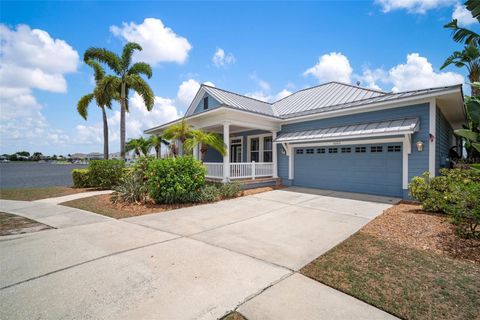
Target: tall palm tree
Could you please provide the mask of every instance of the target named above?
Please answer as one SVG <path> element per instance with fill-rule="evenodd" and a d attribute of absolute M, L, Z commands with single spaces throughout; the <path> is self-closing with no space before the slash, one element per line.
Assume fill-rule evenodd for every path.
<path fill-rule="evenodd" d="M 167 140 L 163 139 L 161 136 L 155 135 L 151 135 L 147 141 L 149 145 L 149 146 L 154 148 L 156 153 L 156 157 L 157 159 L 160 158 L 161 145 L 163 144 L 167 146 L 170 144 Z"/>
<path fill-rule="evenodd" d="M 468 72 L 469 81 L 471 85 L 472 96 L 477 96 L 478 88 L 472 84 L 479 81 L 480 81 L 480 51 L 478 47 L 474 42 L 470 42 L 462 51 L 456 51 L 450 56 L 446 59 L 444 63 L 440 68 L 441 70 L 452 64 L 459 68 L 467 68 Z"/>
<path fill-rule="evenodd" d="M 443 27 L 452 30 L 452 37 L 455 42 L 462 42 L 466 44 L 473 43 L 480 46 L 480 35 L 473 31 L 459 26 L 457 19 L 454 19 Z M 467 0 L 465 3 L 467 10 L 471 12 L 472 16 L 480 22 L 480 5 L 478 0 Z"/>
<path fill-rule="evenodd" d="M 107 92 L 102 88 L 101 83 L 105 77 L 105 72 L 101 65 L 97 62 L 93 60 L 87 60 L 86 64 L 93 68 L 94 72 L 94 77 L 96 85 L 92 93 L 85 95 L 81 97 L 77 104 L 77 111 L 86 121 L 88 116 L 88 107 L 93 100 L 95 100 L 96 104 L 102 111 L 103 130 L 104 146 L 104 159 L 108 159 L 109 155 L 108 130 L 108 125 L 106 112 L 106 108 L 111 109 L 111 103 L 113 99 L 118 99 L 118 95 Z"/>
<path fill-rule="evenodd" d="M 152 70 L 149 64 L 143 62 L 131 63 L 132 54 L 136 50 L 142 51 L 142 47 L 136 43 L 130 42 L 125 45 L 121 57 L 115 53 L 102 48 L 89 48 L 84 55 L 84 62 L 92 59 L 108 65 L 111 70 L 115 73 L 115 76 L 109 75 L 104 78 L 101 83 L 102 90 L 111 94 L 118 93 L 121 107 L 120 118 L 120 156 L 125 159 L 125 140 L 126 136 L 125 119 L 126 111 L 128 111 L 128 103 L 129 91 L 132 90 L 136 92 L 141 96 L 148 111 L 153 108 L 154 100 L 154 94 L 150 87 L 140 75 L 144 75 L 150 79 L 152 75 Z"/>
<path fill-rule="evenodd" d="M 192 131 L 193 129 L 183 118 L 182 121 L 178 123 L 172 125 L 163 131 L 163 138 L 171 141 L 178 140 L 183 144 L 184 144 L 186 140 L 192 136 Z M 177 156 L 178 149 L 174 141 L 171 146 L 171 149 L 174 156 Z"/>
<path fill-rule="evenodd" d="M 190 133 L 190 137 L 185 140 L 184 145 L 185 150 L 190 151 L 197 145 L 200 145 L 201 161 L 204 162 L 205 158 L 207 152 L 209 147 L 211 147 L 218 151 L 223 157 L 226 153 L 226 147 L 223 141 L 218 134 L 215 133 L 205 132 L 201 130 L 192 130 Z"/>

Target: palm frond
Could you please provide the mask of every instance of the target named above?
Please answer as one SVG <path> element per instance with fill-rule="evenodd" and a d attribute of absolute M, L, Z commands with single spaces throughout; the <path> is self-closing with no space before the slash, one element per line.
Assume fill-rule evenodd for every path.
<path fill-rule="evenodd" d="M 132 75 L 128 75 L 126 78 L 127 86 L 131 89 L 135 91 L 141 96 L 148 111 L 151 111 L 153 107 L 154 103 L 154 95 L 152 90 L 150 87 L 139 75 L 134 74 Z"/>
<path fill-rule="evenodd" d="M 105 76 L 105 71 L 101 65 L 96 61 L 92 59 L 89 60 L 85 63 L 90 66 L 94 69 L 94 78 L 96 82 L 98 82 L 102 80 Z"/>
<path fill-rule="evenodd" d="M 143 74 L 147 76 L 147 78 L 151 78 L 152 74 L 152 69 L 150 65 L 146 63 L 142 62 L 138 62 L 134 64 L 133 64 L 131 68 L 128 70 L 127 74 L 131 75 L 136 74 L 138 75 Z"/>
<path fill-rule="evenodd" d="M 81 97 L 77 104 L 77 112 L 86 120 L 87 120 L 88 114 L 88 107 L 94 97 L 94 94 L 90 93 L 92 94 L 83 95 L 85 96 Z"/>
<path fill-rule="evenodd" d="M 480 23 L 480 1 L 478 0 L 467 0 L 465 3 L 466 8 L 471 12 L 472 16 L 478 20 Z"/>
<path fill-rule="evenodd" d="M 140 50 L 141 52 L 142 48 L 139 44 L 133 42 L 129 42 L 124 46 L 122 54 L 121 61 L 122 69 L 125 71 L 130 67 L 132 55 L 135 50 Z"/>
<path fill-rule="evenodd" d="M 85 64 L 88 60 L 95 60 L 99 62 L 107 64 L 116 74 L 121 74 L 122 69 L 121 68 L 121 60 L 119 56 L 113 52 L 102 48 L 90 47 L 92 48 L 88 48 L 84 54 L 84 60 Z"/>
<path fill-rule="evenodd" d="M 471 43 L 473 42 L 477 44 L 480 44 L 480 35 L 468 29 L 459 27 L 457 19 L 454 19 L 443 27 L 452 30 L 452 37 L 455 42 Z"/>

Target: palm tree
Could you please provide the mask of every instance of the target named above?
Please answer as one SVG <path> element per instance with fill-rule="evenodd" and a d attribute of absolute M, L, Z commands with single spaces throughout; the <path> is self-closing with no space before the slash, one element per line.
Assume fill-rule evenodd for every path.
<path fill-rule="evenodd" d="M 126 144 L 125 150 L 128 152 L 133 150 L 135 154 L 136 154 L 139 158 L 143 152 L 144 154 L 145 146 L 145 139 L 142 137 L 141 137 L 137 139 L 130 139 Z M 149 151 L 145 152 L 148 153 L 148 152 Z"/>
<path fill-rule="evenodd" d="M 480 46 L 480 35 L 475 32 L 465 28 L 459 27 L 457 19 L 454 19 L 443 27 L 452 30 L 452 37 L 455 42 L 462 42 L 465 44 L 473 43 Z M 478 0 L 467 0 L 465 3 L 466 8 L 471 12 L 472 16 L 480 22 L 480 8 Z"/>
<path fill-rule="evenodd" d="M 150 87 L 140 75 L 144 75 L 151 79 L 152 73 L 152 69 L 147 63 L 139 62 L 131 64 L 132 53 L 136 50 L 142 51 L 142 47 L 138 43 L 129 42 L 124 47 L 121 57 L 111 51 L 101 48 L 89 48 L 84 55 L 84 62 L 93 59 L 99 62 L 107 64 L 115 74 L 104 77 L 101 83 L 102 91 L 108 92 L 112 95 L 119 94 L 121 108 L 120 117 L 120 156 L 125 159 L 125 137 L 126 139 L 125 119 L 126 111 L 128 111 L 128 103 L 129 91 L 132 90 L 136 92 L 141 96 L 148 111 L 153 108 L 154 100 L 154 94 Z"/>
<path fill-rule="evenodd" d="M 106 111 L 105 109 L 107 108 L 111 109 L 111 105 L 112 99 L 118 99 L 118 95 L 110 95 L 110 93 L 104 91 L 101 87 L 101 83 L 105 77 L 105 72 L 100 64 L 93 60 L 89 60 L 85 62 L 94 69 L 94 77 L 96 85 L 92 93 L 85 95 L 81 97 L 77 104 L 77 111 L 86 121 L 88 116 L 88 107 L 93 100 L 95 100 L 96 104 L 102 111 L 103 126 L 104 146 L 104 159 L 108 159 L 109 154 L 108 135 L 108 125 Z"/>
<path fill-rule="evenodd" d="M 171 141 L 174 140 L 179 140 L 183 145 L 187 139 L 192 136 L 192 128 L 183 118 L 182 121 L 178 123 L 172 125 L 163 131 L 163 138 Z M 178 152 L 176 144 L 173 141 L 171 148 L 173 155 L 176 156 Z"/>
<path fill-rule="evenodd" d="M 462 51 L 456 51 L 450 56 L 446 59 L 444 63 L 440 68 L 441 70 L 448 66 L 452 64 L 459 68 L 463 68 L 465 67 L 468 71 L 469 82 L 471 83 L 472 96 L 477 96 L 478 88 L 472 84 L 476 82 L 480 81 L 480 51 L 478 47 L 474 42 L 470 42 Z"/>
<path fill-rule="evenodd" d="M 170 144 L 167 140 L 163 139 L 161 136 L 155 135 L 151 135 L 147 141 L 149 145 L 149 146 L 154 148 L 156 153 L 156 157 L 157 159 L 160 158 L 161 145 L 163 144 L 167 146 Z"/>
<path fill-rule="evenodd" d="M 215 133 L 205 132 L 201 130 L 192 130 L 190 133 L 190 137 L 185 140 L 183 145 L 184 145 L 185 150 L 190 151 L 197 145 L 200 145 L 201 161 L 204 162 L 205 157 L 209 147 L 211 147 L 218 151 L 223 157 L 226 153 L 226 147 L 223 141 L 218 134 Z"/>

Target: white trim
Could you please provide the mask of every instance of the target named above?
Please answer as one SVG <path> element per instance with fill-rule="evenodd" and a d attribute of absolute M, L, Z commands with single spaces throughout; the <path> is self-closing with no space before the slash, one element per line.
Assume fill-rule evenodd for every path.
<path fill-rule="evenodd" d="M 375 139 L 356 140 L 348 141 L 339 141 L 319 142 L 315 143 L 315 142 L 310 143 L 292 144 L 287 144 L 291 147 L 295 148 L 302 147 L 300 148 L 308 147 L 313 146 L 311 147 L 320 146 L 331 146 L 342 145 L 365 144 L 374 144 L 378 143 L 379 144 L 390 143 L 403 142 L 405 138 L 401 137 L 403 138 L 397 138 Z"/>
<path fill-rule="evenodd" d="M 230 126 L 229 122 L 224 122 L 223 125 L 223 139 L 226 146 L 226 152 L 223 158 L 223 180 L 224 182 L 228 182 L 230 177 L 230 141 L 229 126 Z"/>
<path fill-rule="evenodd" d="M 435 172 L 436 172 L 435 168 L 436 142 L 437 137 L 436 136 L 436 103 L 435 99 L 431 99 L 429 103 L 429 134 L 433 135 L 433 142 L 429 135 L 428 141 L 429 145 L 429 153 L 428 157 L 429 161 L 429 172 L 431 176 L 435 176 Z"/>
<path fill-rule="evenodd" d="M 289 166 L 288 174 L 289 180 L 294 180 L 294 156 L 293 147 L 290 145 L 288 145 Z"/>
<path fill-rule="evenodd" d="M 332 141 L 345 140 L 355 138 L 369 138 L 373 137 L 392 136 L 400 136 L 406 134 L 411 134 L 418 130 L 417 126 L 414 130 L 402 131 L 393 132 L 389 133 L 364 134 L 345 136 L 341 136 L 322 138 L 300 139 L 296 140 L 284 141 L 280 140 L 279 142 L 284 143 L 296 143 L 312 141 L 312 142 L 317 141 L 323 141 L 327 140 Z"/>
<path fill-rule="evenodd" d="M 411 151 L 411 146 L 410 135 L 405 135 L 404 142 L 403 140 L 402 161 L 402 189 L 404 190 L 408 189 L 408 164 L 409 158 L 408 158 Z"/>
<path fill-rule="evenodd" d="M 273 166 L 272 171 L 273 169 L 273 178 L 278 178 L 278 159 L 277 155 L 278 151 L 278 146 L 276 142 L 273 141 L 277 138 L 277 133 L 276 131 L 272 131 L 272 160 Z"/>
<path fill-rule="evenodd" d="M 241 151 L 241 157 L 240 162 L 243 162 L 243 150 L 244 152 L 243 143 L 243 136 L 232 136 L 234 137 L 230 137 L 230 148 L 232 145 L 232 140 L 235 140 L 240 139 L 241 143 L 240 141 Z"/>
<path fill-rule="evenodd" d="M 259 138 L 259 161 L 257 162 L 265 162 L 263 161 L 264 143 L 264 139 L 262 138 L 272 136 L 272 159 L 273 157 L 273 137 L 271 132 L 269 133 L 255 135 L 251 135 L 247 136 L 247 162 L 251 162 L 251 149 L 250 151 L 251 143 L 251 139 L 255 138 Z M 273 163 L 273 158 L 272 161 Z"/>

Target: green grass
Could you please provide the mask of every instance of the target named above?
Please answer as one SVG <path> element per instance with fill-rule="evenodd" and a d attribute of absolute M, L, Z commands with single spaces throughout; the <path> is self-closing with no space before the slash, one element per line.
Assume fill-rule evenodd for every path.
<path fill-rule="evenodd" d="M 18 189 L 0 189 L 0 199 L 13 200 L 17 200 L 32 201 L 47 198 L 57 197 L 88 191 L 87 189 L 81 188 L 59 187 L 49 187 L 45 188 L 40 188 Z"/>
<path fill-rule="evenodd" d="M 324 255 L 318 258 L 301 270 L 302 274 L 353 296 L 399 317 L 407 319 L 480 319 L 480 265 L 471 262 L 456 260 L 421 250 L 413 249 L 380 239 L 360 231 Z"/>
<path fill-rule="evenodd" d="M 470 165 L 471 167 L 476 169 L 479 170 L 480 170 L 480 163 L 475 163 L 477 164 L 472 164 Z"/>

